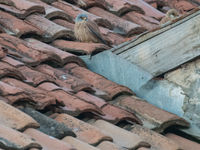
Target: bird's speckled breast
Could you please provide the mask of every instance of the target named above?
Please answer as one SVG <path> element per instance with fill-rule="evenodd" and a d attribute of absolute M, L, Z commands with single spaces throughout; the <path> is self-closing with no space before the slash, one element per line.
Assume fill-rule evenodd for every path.
<path fill-rule="evenodd" d="M 74 32 L 76 39 L 82 42 L 95 42 L 95 43 L 99 42 L 98 39 L 96 39 L 90 31 L 88 27 L 87 26 L 87 21 L 80 21 L 82 22 L 77 22 L 75 25 Z"/>

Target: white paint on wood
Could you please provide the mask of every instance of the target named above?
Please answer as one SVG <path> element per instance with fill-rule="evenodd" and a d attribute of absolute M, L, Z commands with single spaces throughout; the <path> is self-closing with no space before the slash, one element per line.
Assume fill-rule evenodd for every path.
<path fill-rule="evenodd" d="M 200 11 L 199 11 L 189 16 L 177 23 L 166 27 L 160 30 L 142 36 L 136 40 L 129 44 L 127 44 L 120 48 L 111 51 L 114 53 L 134 64 L 135 64 L 142 68 L 154 76 L 157 76 L 166 72 L 192 59 L 200 55 Z"/>

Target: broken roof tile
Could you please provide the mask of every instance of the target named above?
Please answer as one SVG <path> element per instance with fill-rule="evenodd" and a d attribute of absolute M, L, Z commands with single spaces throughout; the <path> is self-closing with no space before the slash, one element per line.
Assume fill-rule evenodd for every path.
<path fill-rule="evenodd" d="M 7 77 L 7 76 L 17 78 L 15 79 L 25 80 L 26 79 L 24 75 L 16 68 L 15 67 L 1 61 L 0 64 L 0 78 Z"/>
<path fill-rule="evenodd" d="M 98 148 L 101 150 L 125 150 L 125 149 L 109 141 L 104 141 L 100 143 L 97 147 Z"/>
<path fill-rule="evenodd" d="M 22 131 L 30 127 L 34 128 L 38 128 L 39 126 L 39 124 L 32 118 L 19 110 L 12 106 L 8 104 L 7 104 L 1 100 L 0 101 L 0 124 L 1 124 L 8 127 L 18 130 Z"/>
<path fill-rule="evenodd" d="M 32 38 L 28 38 L 24 40 L 28 42 L 27 45 L 31 48 L 36 49 L 38 51 L 46 53 L 50 56 L 54 57 L 58 57 L 54 59 L 56 60 L 54 61 L 58 61 L 58 64 L 62 65 L 66 64 L 70 62 L 75 62 L 80 65 L 83 66 L 85 66 L 85 63 L 78 57 L 70 53 L 66 52 L 63 51 L 57 48 L 44 43 Z"/>
<path fill-rule="evenodd" d="M 104 27 L 108 27 L 106 28 L 112 29 L 112 26 L 109 20 L 105 19 L 101 17 L 99 17 L 86 11 L 68 3 L 63 1 L 59 1 L 52 3 L 52 5 L 63 10 L 75 19 L 78 14 L 82 13 L 87 14 L 90 20 L 94 21 L 99 25 L 103 26 Z"/>
<path fill-rule="evenodd" d="M 16 97 L 17 98 L 16 100 L 12 93 L 12 96 L 11 94 L 7 96 L 8 99 L 16 103 L 17 100 L 19 101 L 21 100 L 26 101 L 31 104 L 38 109 L 42 109 L 47 106 L 52 104 L 56 104 L 56 99 L 46 91 L 40 90 L 42 89 L 35 88 L 29 85 L 24 83 L 21 81 L 11 78 L 4 78 L 0 80 L 6 83 L 10 86 L 10 87 L 15 88 L 11 90 L 16 93 L 14 89 L 16 89 L 20 92 L 16 92 L 21 94 L 20 96 L 18 93 Z M 18 96 L 20 97 L 22 94 L 23 97 L 20 98 L 17 97 Z M 22 89 L 18 89 L 15 87 L 19 87 Z M 24 100 L 24 94 L 26 97 Z M 7 90 L 9 90 L 8 88 Z"/>
<path fill-rule="evenodd" d="M 145 15 L 139 13 L 134 11 L 132 11 L 127 13 L 121 18 L 123 18 L 130 21 L 134 22 L 140 25 L 146 29 L 151 31 L 152 30 L 153 30 L 159 27 L 159 21 L 158 21 L 155 19 Z"/>
<path fill-rule="evenodd" d="M 40 13 L 44 14 L 45 12 L 44 6 L 43 8 L 42 6 L 32 2 L 25 0 L 8 0 L 11 2 L 6 4 L 10 4 L 8 5 L 5 4 L 7 3 L 3 3 L 3 5 L 0 1 L 0 6 L 1 10 L 7 11 L 8 12 L 20 18 L 24 18 L 23 19 L 29 15 L 33 13 Z"/>
<path fill-rule="evenodd" d="M 102 120 L 98 120 L 91 125 L 94 125 L 96 127 L 97 127 L 102 130 L 106 133 L 113 138 L 113 142 L 122 147 L 129 149 L 135 149 L 143 146 L 145 147 L 149 147 L 150 145 L 139 137 L 139 136 L 126 130 L 116 126 L 112 124 Z"/>
<path fill-rule="evenodd" d="M 163 110 L 156 107 L 151 104 L 150 104 L 145 101 L 134 96 L 119 96 L 119 97 L 115 99 L 112 103 L 113 104 L 131 112 L 136 113 L 143 122 L 146 127 L 157 131 L 158 132 L 162 132 L 167 128 L 170 126 L 174 125 L 178 125 L 186 127 L 189 127 L 189 123 L 185 120 L 177 116 L 176 115 Z M 147 121 L 147 124 L 144 122 Z"/>
<path fill-rule="evenodd" d="M 181 149 L 188 150 L 199 150 L 200 148 L 200 144 L 184 138 L 179 136 L 172 133 L 169 133 L 165 135 L 166 137 L 172 140 L 178 144 L 181 148 Z"/>
<path fill-rule="evenodd" d="M 65 114 L 61 114 L 57 116 L 55 120 L 56 120 L 65 124 L 71 129 L 74 131 L 77 136 L 77 140 L 78 139 L 92 145 L 96 145 L 103 141 L 108 140 L 108 141 L 112 141 L 112 138 L 108 136 L 103 132 L 99 129 L 89 124 L 75 118 L 69 115 Z"/>
<path fill-rule="evenodd" d="M 108 49 L 110 48 L 106 45 L 99 43 L 86 43 L 74 41 L 59 40 L 55 40 L 52 44 L 56 47 L 63 50 L 64 51 L 66 51 L 74 54 L 83 55 L 87 54 L 91 55 L 95 54 L 99 52 L 101 52 L 107 49 Z"/>
<path fill-rule="evenodd" d="M 75 148 L 78 150 L 100 150 L 95 147 L 88 144 L 77 139 L 73 137 L 68 136 L 62 139 L 62 141 L 63 141 L 70 144 Z"/>
<path fill-rule="evenodd" d="M 25 36 L 23 35 L 30 34 L 36 34 L 36 35 L 40 33 L 40 31 L 36 28 L 32 26 L 29 24 L 28 24 L 22 20 L 19 19 L 13 16 L 8 13 L 1 11 L 0 12 L 0 24 L 3 29 L 8 33 L 12 35 L 14 35 L 18 37 Z"/>
<path fill-rule="evenodd" d="M 67 143 L 57 139 L 51 136 L 45 134 L 35 129 L 30 128 L 26 130 L 25 129 L 24 133 L 30 136 L 36 140 L 37 142 L 41 144 L 42 148 L 42 149 L 47 150 L 75 150 L 71 145 L 67 144 Z"/>
<path fill-rule="evenodd" d="M 64 138 L 66 136 L 75 136 L 75 135 L 72 130 L 65 125 L 60 123 L 53 119 L 49 118 L 49 117 L 44 115 L 37 111 L 31 108 L 25 107 L 26 108 L 22 108 L 22 111 L 26 113 L 36 120 L 40 125 L 40 128 L 37 129 L 44 133 L 50 136 L 60 139 Z"/>
<path fill-rule="evenodd" d="M 98 16 L 103 17 L 110 21 L 113 27 L 113 31 L 116 33 L 123 35 L 130 36 L 132 35 L 141 33 L 145 31 L 145 29 L 137 24 L 136 24 L 132 22 L 130 22 L 119 17 L 106 11 L 101 8 L 97 7 L 93 7 L 88 9 L 89 12 Z"/>
<path fill-rule="evenodd" d="M 56 97 L 57 101 L 65 105 L 61 107 L 56 111 L 63 113 L 67 113 L 71 115 L 76 116 L 80 115 L 81 113 L 88 112 L 96 114 L 103 114 L 101 110 L 96 106 L 90 103 L 86 102 L 82 100 L 77 97 L 74 96 L 67 93 L 62 90 L 51 91 L 51 95 L 54 95 Z"/>
<path fill-rule="evenodd" d="M 90 71 L 90 70 L 87 69 L 79 66 L 78 65 L 69 63 L 70 64 L 65 65 L 66 72 L 81 79 L 86 81 L 87 82 L 91 84 L 95 87 L 99 89 L 108 93 L 109 98 L 112 99 L 122 94 L 126 94 L 130 95 L 134 94 L 130 89 L 126 87 L 113 82 L 107 79 L 102 76 Z"/>
<path fill-rule="evenodd" d="M 181 149 L 179 145 L 173 141 L 160 134 L 155 132 L 151 130 L 146 128 L 139 125 L 133 125 L 131 130 L 130 131 L 142 138 L 142 139 L 150 144 L 152 149 L 161 150 L 177 150 Z"/>
<path fill-rule="evenodd" d="M 72 30 L 69 29 L 59 25 L 39 15 L 32 14 L 27 17 L 26 16 L 26 21 L 27 21 L 35 27 L 41 30 L 42 32 L 42 39 L 45 42 L 50 42 L 58 38 L 62 38 L 75 39 L 74 35 Z"/>
<path fill-rule="evenodd" d="M 18 149 L 20 150 L 24 149 L 37 148 L 41 149 L 41 147 L 36 141 L 32 139 L 28 136 L 20 132 L 10 128 L 2 125 L 0 123 L 0 143 L 2 148 L 9 149 Z"/>
<path fill-rule="evenodd" d="M 73 20 L 71 16 L 70 16 L 62 10 L 54 7 L 45 3 L 46 2 L 42 2 L 41 0 L 28 0 L 30 1 L 38 4 L 44 7 L 45 9 L 45 15 L 44 13 L 45 18 L 50 19 L 57 18 L 61 18 L 67 20 L 69 20 L 71 23 Z"/>

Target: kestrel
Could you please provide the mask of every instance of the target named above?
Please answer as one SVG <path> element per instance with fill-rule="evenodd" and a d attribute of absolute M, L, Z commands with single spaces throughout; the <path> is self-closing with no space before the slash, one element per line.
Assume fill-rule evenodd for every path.
<path fill-rule="evenodd" d="M 169 9 L 171 10 L 168 10 L 165 16 L 165 18 L 164 16 L 160 22 L 161 25 L 166 23 L 169 22 L 170 22 L 175 19 L 179 17 L 179 12 L 178 11 L 174 9 Z"/>
<path fill-rule="evenodd" d="M 80 14 L 76 17 L 75 22 L 75 24 L 74 31 L 76 39 L 82 42 L 87 42 L 100 43 L 107 44 L 103 38 L 102 37 L 99 29 L 97 24 L 94 22 L 89 20 L 87 15 L 85 14 Z"/>

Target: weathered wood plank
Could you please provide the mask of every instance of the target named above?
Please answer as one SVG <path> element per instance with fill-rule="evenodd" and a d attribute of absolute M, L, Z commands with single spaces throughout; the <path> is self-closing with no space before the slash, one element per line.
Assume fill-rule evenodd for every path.
<path fill-rule="evenodd" d="M 115 54 L 142 68 L 154 76 L 154 77 L 164 73 L 200 55 L 200 10 L 191 15 L 171 25 L 165 27 L 160 30 L 142 35 L 137 39 L 129 43 L 117 48 L 110 50 Z"/>

